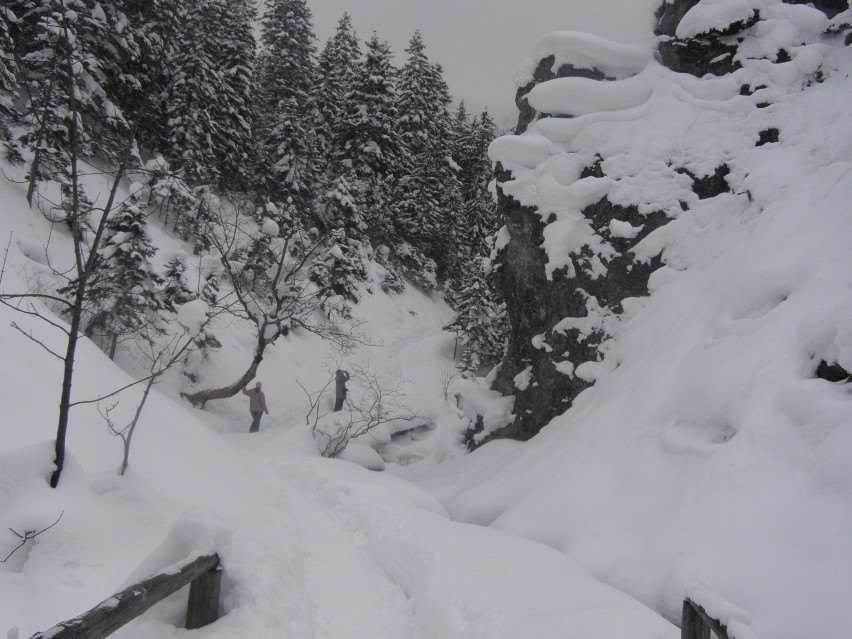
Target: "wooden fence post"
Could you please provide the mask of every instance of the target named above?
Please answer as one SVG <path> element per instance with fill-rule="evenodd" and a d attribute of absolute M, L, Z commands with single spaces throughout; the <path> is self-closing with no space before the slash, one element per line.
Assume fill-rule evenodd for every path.
<path fill-rule="evenodd" d="M 219 604 L 222 570 L 220 566 L 216 567 L 200 576 L 190 583 L 186 619 L 186 629 L 197 629 L 215 622 L 219 617 Z"/>
<path fill-rule="evenodd" d="M 683 600 L 681 630 L 681 639 L 710 639 L 710 627 L 705 624 L 702 618 L 694 607 L 689 599 Z"/>
<path fill-rule="evenodd" d="M 207 611 L 202 617 L 210 620 L 205 623 L 212 623 L 216 618 L 210 618 L 210 610 L 218 612 L 218 598 L 221 573 L 211 574 L 219 568 L 219 556 L 215 554 L 199 557 L 191 562 L 176 569 L 144 579 L 103 601 L 97 606 L 73 619 L 59 623 L 48 631 L 36 633 L 30 639 L 103 639 L 140 615 L 162 600 L 188 584 L 201 580 L 202 584 L 196 589 L 203 594 L 197 595 L 206 603 L 200 607 Z M 215 589 L 217 599 L 215 604 L 211 601 Z"/>

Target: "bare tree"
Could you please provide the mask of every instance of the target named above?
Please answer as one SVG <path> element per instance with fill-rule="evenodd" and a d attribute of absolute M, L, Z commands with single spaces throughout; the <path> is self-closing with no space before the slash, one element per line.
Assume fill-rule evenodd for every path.
<path fill-rule="evenodd" d="M 449 401 L 449 388 L 455 380 L 460 377 L 460 372 L 456 365 L 448 364 L 434 372 L 440 384 L 444 400 Z"/>
<path fill-rule="evenodd" d="M 355 367 L 352 371 L 352 378 L 356 380 L 354 385 L 360 387 L 360 392 L 348 395 L 345 404 L 345 410 L 334 413 L 322 410 L 320 399 L 322 392 L 330 386 L 334 380 L 333 373 L 321 391 L 310 393 L 302 386 L 311 403 L 311 407 L 306 416 L 307 423 L 312 425 L 312 432 L 321 454 L 325 457 L 334 458 L 341 454 L 350 441 L 386 424 L 399 423 L 409 423 L 424 419 L 402 403 L 404 379 L 398 377 L 388 380 L 383 379 L 368 367 Z"/>
<path fill-rule="evenodd" d="M 52 524 L 40 530 L 23 530 L 23 532 L 19 532 L 9 527 L 10 532 L 17 538 L 19 542 L 17 546 L 8 553 L 4 559 L 0 560 L 0 563 L 5 563 L 20 549 L 25 546 L 27 542 L 37 537 L 47 531 L 51 529 L 58 524 L 64 514 L 63 510 L 57 519 Z"/>
<path fill-rule="evenodd" d="M 188 357 L 200 347 L 199 340 L 203 330 L 221 309 L 217 312 L 207 313 L 205 321 L 192 329 L 185 327 L 178 331 L 173 331 L 164 337 L 160 330 L 149 324 L 141 338 L 137 342 L 141 355 L 149 361 L 149 375 L 142 380 L 145 384 L 141 397 L 131 420 L 123 426 L 117 426 L 112 417 L 112 413 L 118 404 L 114 403 L 102 409 L 99 403 L 99 412 L 106 422 L 110 432 L 121 439 L 123 446 L 123 458 L 119 473 L 123 477 L 129 465 L 129 458 L 132 439 L 145 405 L 153 387 L 166 372 L 173 367 L 186 361 Z"/>
<path fill-rule="evenodd" d="M 182 395 L 192 404 L 203 408 L 208 400 L 232 397 L 240 392 L 255 376 L 267 348 L 293 329 L 301 329 L 331 341 L 344 349 L 360 339 L 355 332 L 356 324 L 339 317 L 330 317 L 323 312 L 323 303 L 330 292 L 317 286 L 310 278 L 310 265 L 326 237 L 307 232 L 271 204 L 254 215 L 248 214 L 249 205 L 244 202 L 212 202 L 208 210 L 210 218 L 203 232 L 213 252 L 221 261 L 225 275 L 233 289 L 223 296 L 223 302 L 229 304 L 229 313 L 253 326 L 255 342 L 252 358 L 246 370 L 232 383 L 226 386 Z"/>
<path fill-rule="evenodd" d="M 108 219 L 117 206 L 119 190 L 127 171 L 137 162 L 136 139 L 143 118 L 152 100 L 151 92 L 141 96 L 131 117 L 126 120 L 133 124 L 123 132 L 124 139 L 114 157 L 115 167 L 111 174 L 111 183 L 104 203 L 100 206 L 86 198 L 81 182 L 83 157 L 85 151 L 82 109 L 76 84 L 79 80 L 80 67 L 71 56 L 75 39 L 72 24 L 75 16 L 64 10 L 56 27 L 63 56 L 56 56 L 57 81 L 67 85 L 65 102 L 61 106 L 67 113 L 67 144 L 57 150 L 68 170 L 60 177 L 62 197 L 61 202 L 51 202 L 39 193 L 38 207 L 51 222 L 61 221 L 69 231 L 73 253 L 73 265 L 66 269 L 52 269 L 55 275 L 66 280 L 67 284 L 63 295 L 33 292 L 0 294 L 0 302 L 30 316 L 38 318 L 66 335 L 64 352 L 54 352 L 41 340 L 26 332 L 22 333 L 62 361 L 63 371 L 55 447 L 54 470 L 49 479 L 50 487 L 57 487 L 64 466 L 66 437 L 72 402 L 72 386 L 77 349 L 92 283 L 101 271 L 101 255 Z M 61 308 L 69 323 L 63 324 L 42 313 L 34 301 Z M 27 196 L 31 204 L 37 192 L 35 186 L 40 158 L 35 157 L 31 168 L 31 178 Z M 170 26 L 160 44 L 158 57 L 161 64 L 167 51 L 173 25 Z"/>

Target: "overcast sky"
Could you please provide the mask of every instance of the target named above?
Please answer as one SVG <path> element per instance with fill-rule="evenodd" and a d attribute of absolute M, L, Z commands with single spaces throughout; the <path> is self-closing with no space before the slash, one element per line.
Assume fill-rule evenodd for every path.
<path fill-rule="evenodd" d="M 404 51 L 413 32 L 418 29 L 422 32 L 428 58 L 442 64 L 453 98 L 464 99 L 470 111 L 478 112 L 487 107 L 501 127 L 514 125 L 514 75 L 516 67 L 526 58 L 540 37 L 552 31 L 568 30 L 589 32 L 621 42 L 639 44 L 650 40 L 653 21 L 653 11 L 662 0 L 308 0 L 313 16 L 320 50 L 336 28 L 340 16 L 346 11 L 352 16 L 353 24 L 361 40 L 369 38 L 373 31 L 389 42 L 399 65 L 404 59 Z"/>

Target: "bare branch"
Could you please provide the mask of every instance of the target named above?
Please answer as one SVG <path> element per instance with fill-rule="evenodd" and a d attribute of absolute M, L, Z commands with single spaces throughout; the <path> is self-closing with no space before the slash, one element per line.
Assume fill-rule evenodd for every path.
<path fill-rule="evenodd" d="M 12 322 L 11 325 L 12 328 L 18 331 L 27 338 L 40 346 L 47 352 L 51 355 L 61 360 L 65 359 L 59 354 L 50 349 L 44 342 L 34 337 L 31 332 L 28 332 L 22 329 L 16 322 Z"/>
<path fill-rule="evenodd" d="M 4 559 L 0 560 L 0 563 L 6 563 L 12 556 L 16 552 L 21 548 L 29 541 L 37 537 L 47 531 L 51 529 L 58 524 L 64 514 L 64 509 L 55 521 L 50 525 L 43 529 L 36 531 L 26 530 L 22 533 L 20 533 L 11 528 L 8 529 L 21 541 Z"/>

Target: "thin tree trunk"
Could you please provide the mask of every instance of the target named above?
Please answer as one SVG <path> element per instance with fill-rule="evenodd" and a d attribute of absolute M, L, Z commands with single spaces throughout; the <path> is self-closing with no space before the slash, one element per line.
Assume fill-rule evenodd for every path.
<path fill-rule="evenodd" d="M 147 384 L 143 392 L 143 396 L 137 408 L 133 419 L 129 427 L 126 437 L 123 438 L 124 450 L 122 464 L 119 475 L 124 476 L 129 465 L 129 454 L 133 435 L 145 404 L 149 396 L 150 391 L 159 375 L 152 374 L 149 379 Z"/>
<path fill-rule="evenodd" d="M 27 194 L 28 205 L 31 207 L 38 180 L 42 149 L 44 141 L 46 122 L 50 109 L 44 108 L 41 119 L 38 137 L 31 166 Z M 44 103 L 49 104 L 52 96 L 55 78 L 51 77 Z M 33 96 L 30 96 L 31 101 Z"/>

